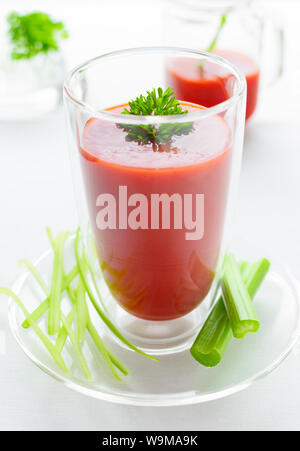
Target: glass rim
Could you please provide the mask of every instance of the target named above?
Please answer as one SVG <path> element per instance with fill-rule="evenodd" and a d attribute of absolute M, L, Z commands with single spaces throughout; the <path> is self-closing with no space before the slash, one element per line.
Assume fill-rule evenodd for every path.
<path fill-rule="evenodd" d="M 156 46 L 150 47 L 138 47 L 114 51 L 96 56 L 74 67 L 67 75 L 64 82 L 63 89 L 64 97 L 76 106 L 87 111 L 95 117 L 103 120 L 112 121 L 116 123 L 124 123 L 124 114 L 112 112 L 108 110 L 97 110 L 87 103 L 79 99 L 72 93 L 71 86 L 72 81 L 77 73 L 85 71 L 93 65 L 103 60 L 116 59 L 123 56 L 129 56 L 150 53 L 170 54 L 173 53 L 178 56 L 188 56 L 196 58 L 201 58 L 212 61 L 220 66 L 227 68 L 236 78 L 238 82 L 238 87 L 237 92 L 228 99 L 214 106 L 201 109 L 195 112 L 191 112 L 184 114 L 157 116 L 150 115 L 146 116 L 136 115 L 126 115 L 126 123 L 135 124 L 155 124 L 193 121 L 214 115 L 222 113 L 237 103 L 246 91 L 246 80 L 244 75 L 238 67 L 220 56 L 212 53 L 184 48 L 178 47 Z"/>

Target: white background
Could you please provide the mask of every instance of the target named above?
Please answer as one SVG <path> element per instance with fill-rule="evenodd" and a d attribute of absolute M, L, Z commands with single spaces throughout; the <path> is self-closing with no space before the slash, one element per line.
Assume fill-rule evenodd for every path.
<path fill-rule="evenodd" d="M 176 408 L 141 408 L 116 405 L 91 399 L 70 391 L 43 373 L 27 359 L 14 341 L 8 329 L 6 314 L 6 298 L 0 298 L 0 430 L 40 429 L 61 430 L 229 430 L 300 429 L 300 355 L 293 354 L 272 374 L 245 391 L 228 398 L 202 405 Z M 300 10 L 298 0 L 282 2 L 269 1 L 268 4 L 280 9 L 280 14 L 287 30 L 287 50 L 284 80 L 262 96 L 257 116 L 247 128 L 244 158 L 235 228 L 264 249 L 276 249 L 277 256 L 289 264 L 296 275 L 300 277 L 299 201 L 300 185 L 300 131 L 299 99 L 300 73 L 299 26 Z M 76 227 L 77 223 L 68 158 L 63 112 L 59 111 L 45 118 L 27 123 L 0 123 L 0 210 L 1 218 L 0 249 L 0 286 L 8 286 L 17 274 L 17 261 L 22 257 L 34 259 L 48 246 L 44 230 L 46 225 L 51 225 L 55 231 Z M 64 45 L 68 67 L 104 51 L 133 46 L 160 44 L 161 1 L 134 0 L 83 0 L 35 0 L 12 1 L 0 0 L 0 16 L 11 9 L 36 8 L 51 12 L 67 23 L 72 38 Z"/>

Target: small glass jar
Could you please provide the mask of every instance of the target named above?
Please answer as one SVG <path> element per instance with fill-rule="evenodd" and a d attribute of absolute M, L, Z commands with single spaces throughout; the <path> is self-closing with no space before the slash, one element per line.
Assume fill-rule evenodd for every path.
<path fill-rule="evenodd" d="M 225 23 L 217 37 L 216 44 L 212 51 L 237 65 L 246 77 L 248 91 L 246 116 L 247 120 L 256 110 L 260 82 L 262 78 L 268 83 L 275 81 L 281 74 L 283 58 L 283 32 L 281 28 L 275 26 L 255 9 L 255 2 L 248 0 L 174 0 L 166 2 L 164 17 L 164 44 L 173 45 L 205 51 L 209 51 L 211 45 L 217 33 L 221 20 L 225 15 Z M 183 100 L 195 102 L 206 106 L 210 106 L 226 99 L 224 92 L 215 98 L 207 94 L 208 86 L 207 80 L 211 81 L 211 90 L 221 90 L 220 86 L 226 82 L 226 74 L 220 74 L 213 85 L 211 73 L 203 71 L 197 71 L 194 67 L 186 68 L 179 66 L 174 72 L 173 86 L 178 96 Z M 202 85 L 203 80 L 206 86 L 205 90 Z"/>

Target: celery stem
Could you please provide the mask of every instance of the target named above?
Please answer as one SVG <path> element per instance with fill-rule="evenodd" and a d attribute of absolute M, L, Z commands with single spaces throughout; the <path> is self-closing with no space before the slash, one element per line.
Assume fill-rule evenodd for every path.
<path fill-rule="evenodd" d="M 256 332 L 259 328 L 259 322 L 252 302 L 249 293 L 241 275 L 240 270 L 233 254 L 231 253 L 225 256 L 223 277 L 221 283 L 223 298 L 228 317 L 230 322 L 234 337 L 240 339 L 244 338 L 245 335 L 250 332 Z"/>
<path fill-rule="evenodd" d="M 48 310 L 49 306 L 49 298 L 48 296 L 29 316 L 29 317 L 36 321 L 39 320 L 42 315 Z M 76 264 L 71 271 L 66 275 L 63 282 L 62 291 L 66 290 L 78 273 L 78 269 Z M 29 328 L 30 326 L 29 322 L 26 319 L 22 324 L 23 329 L 24 328 Z"/>
<path fill-rule="evenodd" d="M 91 374 L 81 348 L 77 337 L 72 327 L 65 316 L 61 313 L 61 318 L 64 326 L 67 332 L 76 354 L 81 367 L 87 379 L 90 380 L 92 379 Z"/>
<path fill-rule="evenodd" d="M 53 358 L 56 362 L 62 369 L 65 373 L 70 374 L 66 366 L 64 361 L 54 345 L 42 331 L 34 320 L 30 317 L 29 313 L 24 305 L 18 296 L 9 289 L 4 288 L 0 288 L 0 293 L 8 296 L 12 298 L 16 302 L 23 312 L 26 318 L 33 330 L 40 339 L 43 344 Z"/>
<path fill-rule="evenodd" d="M 206 321 L 200 331 L 190 351 L 193 357 L 200 363 L 208 367 L 212 367 L 219 364 L 233 337 L 232 330 L 225 307 L 223 296 L 220 296 L 211 311 Z M 240 267 L 244 282 L 251 298 L 253 298 L 266 275 L 270 266 L 269 260 L 262 259 L 255 263 L 241 262 Z"/>
<path fill-rule="evenodd" d="M 65 241 L 68 235 L 67 231 L 58 234 L 54 244 L 54 252 L 53 267 L 51 284 L 50 295 L 49 315 L 48 320 L 48 331 L 49 335 L 53 335 L 58 333 L 60 328 L 60 305 L 62 288 L 64 271 L 63 267 L 64 263 L 63 256 L 64 258 L 64 247 Z"/>

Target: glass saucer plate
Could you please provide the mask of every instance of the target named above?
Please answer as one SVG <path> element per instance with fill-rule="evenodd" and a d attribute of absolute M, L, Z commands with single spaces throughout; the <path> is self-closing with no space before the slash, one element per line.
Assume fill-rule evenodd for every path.
<path fill-rule="evenodd" d="M 110 348 L 130 370 L 131 374 L 124 378 L 123 382 L 115 381 L 87 333 L 83 345 L 83 349 L 93 377 L 92 383 L 86 380 L 67 340 L 62 356 L 71 372 L 70 376 L 64 374 L 56 364 L 31 329 L 24 329 L 20 326 L 24 318 L 20 308 L 11 300 L 9 306 L 9 322 L 13 335 L 27 356 L 42 370 L 70 388 L 86 395 L 103 400 L 125 404 L 148 406 L 171 406 L 201 403 L 227 396 L 246 388 L 256 381 L 267 375 L 277 368 L 298 344 L 300 336 L 300 314 L 299 283 L 287 268 L 272 259 L 272 267 L 255 299 L 255 305 L 261 324 L 259 332 L 255 334 L 250 334 L 242 341 L 234 340 L 230 345 L 220 365 L 214 368 L 204 368 L 193 359 L 188 350 L 168 355 L 159 356 L 160 361 L 156 362 L 139 355 L 119 345 L 105 330 L 105 326 L 94 315 L 95 324 Z M 33 310 L 43 296 L 29 272 L 23 271 L 14 284 L 13 289 L 21 298 L 28 309 Z M 50 280 L 52 253 L 50 249 L 34 263 L 46 280 Z M 66 245 L 65 257 L 69 265 L 74 264 L 73 236 Z M 253 256 L 253 246 L 243 246 L 243 256 L 254 258 L 267 255 L 260 250 L 259 254 Z M 45 329 L 46 318 L 40 320 L 40 326 Z M 244 249 L 251 249 L 251 253 L 244 253 Z"/>

